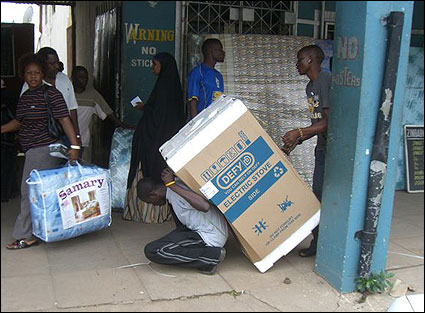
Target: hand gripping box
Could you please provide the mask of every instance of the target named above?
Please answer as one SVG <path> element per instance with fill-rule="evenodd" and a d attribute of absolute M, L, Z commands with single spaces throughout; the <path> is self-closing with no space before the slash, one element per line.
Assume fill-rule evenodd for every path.
<path fill-rule="evenodd" d="M 161 146 L 160 151 L 169 166 L 190 188 L 201 193 L 218 207 L 224 214 L 243 248 L 244 252 L 260 272 L 265 272 L 280 258 L 288 253 L 309 235 L 314 227 L 318 225 L 320 217 L 320 204 L 308 185 L 304 182 L 282 152 L 262 128 L 255 118 L 240 100 L 222 96 L 181 129 L 175 136 Z"/>

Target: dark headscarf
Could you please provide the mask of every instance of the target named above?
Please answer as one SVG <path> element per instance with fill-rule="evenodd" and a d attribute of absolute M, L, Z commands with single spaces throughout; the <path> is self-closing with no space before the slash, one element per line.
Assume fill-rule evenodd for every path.
<path fill-rule="evenodd" d="M 150 177 L 161 182 L 161 172 L 167 166 L 158 149 L 164 143 L 177 133 L 184 124 L 184 98 L 175 58 L 168 53 L 159 53 L 153 57 L 161 63 L 161 69 L 158 78 L 147 102 L 144 108 L 144 113 L 137 125 L 133 138 L 132 149 L 132 153 L 128 178 L 127 187 L 128 189 L 136 176 L 140 161 L 144 177 Z"/>

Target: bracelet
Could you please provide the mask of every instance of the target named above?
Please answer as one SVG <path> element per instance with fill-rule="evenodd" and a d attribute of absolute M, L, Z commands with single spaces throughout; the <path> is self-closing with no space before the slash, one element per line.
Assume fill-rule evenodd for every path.
<path fill-rule="evenodd" d="M 76 138 L 79 139 L 81 138 L 81 135 L 80 134 L 76 134 Z"/>
<path fill-rule="evenodd" d="M 75 145 L 70 145 L 70 148 L 76 150 L 81 150 L 81 146 Z"/>
<path fill-rule="evenodd" d="M 302 128 L 298 128 L 298 129 L 300 136 L 301 140 L 303 136 L 303 133 L 301 129 Z"/>
<path fill-rule="evenodd" d="M 164 185 L 167 187 L 169 187 L 175 184 L 177 182 L 175 180 L 170 182 Z"/>

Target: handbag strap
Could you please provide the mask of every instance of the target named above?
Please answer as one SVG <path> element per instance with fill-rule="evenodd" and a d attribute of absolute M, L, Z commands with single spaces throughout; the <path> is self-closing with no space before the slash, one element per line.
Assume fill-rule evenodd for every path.
<path fill-rule="evenodd" d="M 48 97 L 48 86 L 46 85 L 44 85 L 44 97 L 46 104 L 47 112 L 49 116 L 53 117 L 52 111 L 51 110 L 50 103 Z"/>

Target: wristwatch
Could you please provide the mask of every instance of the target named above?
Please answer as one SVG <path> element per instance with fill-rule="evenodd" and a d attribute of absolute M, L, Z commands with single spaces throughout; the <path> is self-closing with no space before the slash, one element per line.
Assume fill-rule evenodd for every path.
<path fill-rule="evenodd" d="M 297 144 L 299 145 L 303 143 L 303 141 L 301 137 L 298 137 Z"/>

